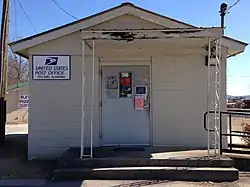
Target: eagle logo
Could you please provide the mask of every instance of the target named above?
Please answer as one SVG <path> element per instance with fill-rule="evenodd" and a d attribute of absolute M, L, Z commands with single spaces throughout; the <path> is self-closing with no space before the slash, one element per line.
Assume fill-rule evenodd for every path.
<path fill-rule="evenodd" d="M 57 65 L 58 59 L 58 57 L 47 57 L 45 61 L 45 65 Z"/>

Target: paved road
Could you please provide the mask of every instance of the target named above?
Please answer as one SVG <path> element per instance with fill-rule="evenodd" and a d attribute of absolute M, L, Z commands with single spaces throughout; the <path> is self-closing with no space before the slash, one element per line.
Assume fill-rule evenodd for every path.
<path fill-rule="evenodd" d="M 49 183 L 45 184 L 46 187 L 68 187 L 66 186 L 75 187 L 141 187 L 139 186 L 148 187 L 169 187 L 167 186 L 176 187 L 194 187 L 198 186 L 203 187 L 201 186 L 208 187 L 236 187 L 250 187 L 250 178 L 241 178 L 239 181 L 230 183 L 219 183 L 199 182 L 196 183 L 192 182 L 187 182 L 159 181 L 102 181 L 98 180 L 88 181 L 81 182 L 83 181 L 67 182 Z"/>
<path fill-rule="evenodd" d="M 6 135 L 17 134 L 28 134 L 28 124 L 13 124 L 9 125 L 6 125 Z"/>
<path fill-rule="evenodd" d="M 139 186 L 146 187 L 165 187 L 169 186 L 174 187 L 194 187 L 198 186 L 205 187 L 214 187 L 212 186 L 219 187 L 250 187 L 250 176 L 246 177 L 246 175 L 245 175 L 241 177 L 239 181 L 234 182 L 230 183 L 216 183 L 200 182 L 196 183 L 192 182 L 184 182 L 162 181 L 112 181 L 104 180 L 72 181 L 49 182 L 42 180 L 0 180 L 0 187 L 3 186 L 17 186 L 28 187 L 32 186 L 37 187 L 37 186 L 46 187 L 141 187 Z M 6 134 L 27 134 L 28 132 L 28 125 L 26 124 L 22 124 L 18 125 L 7 125 L 7 130 Z"/>
<path fill-rule="evenodd" d="M 169 181 L 112 181 L 104 180 L 72 181 L 49 182 L 48 182 L 41 180 L 19 180 L 13 181 L 15 180 L 10 180 L 3 182 L 2 183 L 0 179 L 0 187 L 3 186 L 7 187 L 8 186 L 37 187 L 169 187 L 167 186 L 176 187 L 209 187 L 250 187 L 250 178 L 248 177 L 241 177 L 239 181 L 234 182 L 230 183 L 222 183 L 200 182 L 191 182 Z"/>

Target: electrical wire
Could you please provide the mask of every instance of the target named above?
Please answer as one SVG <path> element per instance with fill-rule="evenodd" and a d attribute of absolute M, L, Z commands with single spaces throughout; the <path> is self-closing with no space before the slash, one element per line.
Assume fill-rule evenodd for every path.
<path fill-rule="evenodd" d="M 226 75 L 229 77 L 242 78 L 250 78 L 250 76 L 246 76 L 248 75 L 244 76 L 230 75 Z"/>
<path fill-rule="evenodd" d="M 30 18 L 26 12 L 24 8 L 19 0 L 17 0 L 17 1 L 20 6 L 22 10 L 29 22 L 32 27 L 37 34 L 37 31 L 35 27 Z"/>
<path fill-rule="evenodd" d="M 227 13 L 229 13 L 229 10 L 233 8 L 235 6 L 241 1 L 239 0 L 237 0 L 235 3 L 228 7 L 228 8 L 226 12 Z"/>
<path fill-rule="evenodd" d="M 52 0 L 53 3 L 62 11 L 68 15 L 76 20 L 77 20 L 79 19 L 68 12 L 63 8 L 62 9 L 62 5 L 61 7 L 58 2 L 56 0 Z"/>

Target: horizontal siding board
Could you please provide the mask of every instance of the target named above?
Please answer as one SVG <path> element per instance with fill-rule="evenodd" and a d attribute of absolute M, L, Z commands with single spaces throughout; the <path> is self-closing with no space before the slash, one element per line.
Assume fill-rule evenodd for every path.
<path fill-rule="evenodd" d="M 192 146 L 201 147 L 205 147 L 207 144 L 207 134 L 203 127 L 203 115 L 206 110 L 207 86 L 207 68 L 204 64 L 204 56 L 196 55 L 183 55 L 172 57 L 154 57 L 152 64 L 152 84 L 153 106 L 153 119 L 154 145 L 168 145 L 194 147 Z"/>
<path fill-rule="evenodd" d="M 52 54 L 58 54 L 66 55 L 64 54 L 73 55 L 81 55 L 81 35 L 80 31 L 73 33 L 60 38 L 55 39 L 33 47 L 29 49 L 29 54 L 45 54 L 43 55 Z"/>
<path fill-rule="evenodd" d="M 60 156 L 61 153 L 71 146 L 80 146 L 81 132 L 81 120 L 82 106 L 81 102 L 82 92 L 82 59 L 80 55 L 76 56 L 71 56 L 71 79 L 66 81 L 55 80 L 51 81 L 47 80 L 43 81 L 37 80 L 30 80 L 31 88 L 29 126 L 29 157 L 40 156 Z M 42 54 L 50 55 L 63 54 L 63 50 L 68 48 L 62 47 L 58 47 L 61 49 L 56 49 L 57 44 L 68 46 L 68 43 L 78 43 L 79 38 L 77 32 L 71 36 L 66 36 L 61 40 L 43 44 L 42 45 L 30 50 L 32 54 L 39 54 L 42 50 Z M 85 92 L 86 102 L 84 106 L 85 112 L 85 124 L 87 124 L 86 130 L 87 130 L 86 134 L 90 134 L 89 126 L 90 122 L 90 118 L 91 104 L 90 100 L 92 93 L 91 94 L 92 74 L 92 58 L 86 57 L 86 77 Z M 95 70 L 96 81 L 95 82 L 94 126 L 94 132 L 93 136 L 95 145 L 99 145 L 99 103 L 98 98 L 99 64 L 98 59 L 96 59 Z M 73 54 L 80 50 L 78 44 L 65 53 L 67 55 L 69 51 Z M 86 143 L 88 146 L 90 137 L 85 134 Z M 47 153 L 42 153 L 39 147 L 43 147 Z M 71 52 L 73 49 L 75 52 Z"/>
<path fill-rule="evenodd" d="M 111 20 L 105 22 L 94 26 L 89 29 L 104 29 L 102 28 L 109 29 L 128 29 L 126 28 L 134 29 L 151 28 L 162 28 L 164 27 L 150 22 L 148 21 L 143 20 L 137 17 L 130 15 L 123 15 Z"/>
<path fill-rule="evenodd" d="M 203 119 L 202 119 L 206 104 L 206 82 L 207 68 L 204 64 L 204 50 L 188 48 L 186 46 L 197 42 L 197 45 L 202 46 L 203 41 L 193 41 L 189 40 L 185 43 L 178 40 L 179 44 L 172 40 L 170 44 L 175 44 L 175 48 L 165 42 L 151 42 L 152 45 L 143 45 L 137 42 L 127 45 L 126 51 L 118 52 L 110 51 L 105 45 L 111 47 L 113 43 L 107 45 L 103 43 L 96 42 L 96 52 L 100 49 L 100 57 L 101 61 L 136 61 L 151 61 L 152 56 L 152 81 L 153 141 L 154 145 L 178 145 L 201 146 L 206 144 L 206 135 L 202 127 Z M 71 80 L 65 81 L 42 81 L 30 80 L 30 87 L 29 138 L 29 158 L 36 157 L 58 157 L 71 146 L 80 146 L 82 89 L 82 65 L 81 32 L 75 32 L 75 33 L 53 40 L 29 49 L 29 55 L 44 54 L 48 55 L 65 54 L 71 55 Z M 91 102 L 92 92 L 92 56 L 85 57 L 86 64 L 85 69 L 86 74 L 85 91 L 86 102 L 84 106 L 85 114 L 86 133 L 85 134 L 86 146 L 90 146 L 90 120 L 92 104 Z M 156 28 L 158 25 L 127 15 L 96 26 L 95 28 Z M 94 73 L 95 79 L 94 86 L 95 94 L 93 130 L 94 146 L 99 146 L 99 117 L 100 113 L 99 104 L 99 59 L 96 57 Z M 143 48 L 139 51 L 134 50 L 134 48 L 128 49 L 132 44 Z M 92 55 L 90 50 L 85 44 L 87 55 Z M 196 53 L 192 55 L 179 55 L 179 53 L 191 53 Z M 178 50 L 179 45 L 186 49 Z M 223 90 L 225 87 L 226 79 L 224 79 Z M 169 54 L 165 56 L 159 56 L 163 54 Z M 120 47 L 125 45 L 119 43 Z M 169 24 L 174 25 L 171 21 Z M 100 46 L 98 50 L 98 43 Z M 31 55 L 30 62 L 32 61 Z"/>

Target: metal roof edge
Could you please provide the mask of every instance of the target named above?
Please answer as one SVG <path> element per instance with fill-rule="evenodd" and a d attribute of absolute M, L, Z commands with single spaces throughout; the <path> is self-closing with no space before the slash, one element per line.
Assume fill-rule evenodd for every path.
<path fill-rule="evenodd" d="M 108 12 L 125 6 L 129 6 L 134 8 L 148 13 L 157 16 L 185 25 L 191 28 L 199 28 L 199 27 L 174 19 L 157 13 L 140 7 L 128 2 L 126 2 L 119 5 L 105 10 L 100 12 L 86 17 L 70 23 L 65 24 L 61 26 L 48 30 L 34 35 L 9 43 L 9 45 L 10 47 L 16 44 L 30 40 L 32 40 L 32 39 L 46 34 L 51 32 L 59 30 L 64 28 L 78 23 L 92 18 L 103 14 Z M 225 38 L 230 40 L 234 42 L 237 42 L 246 46 L 249 44 L 247 43 L 233 38 L 226 36 L 222 36 Z M 20 55 L 23 56 L 25 55 Z M 25 57 L 27 58 L 26 55 Z"/>
<path fill-rule="evenodd" d="M 48 33 L 51 32 L 64 28 L 68 26 L 70 26 L 94 17 L 98 16 L 110 11 L 126 6 L 130 6 L 132 7 L 148 13 L 151 14 L 161 17 L 165 19 L 169 19 L 170 20 L 178 23 L 183 24 L 190 27 L 196 27 L 194 26 L 180 21 L 166 16 L 162 15 L 146 9 L 139 7 L 127 2 L 128 3 L 122 3 L 122 4 L 100 12 L 86 17 L 73 22 L 68 23 L 63 25 L 46 31 L 33 35 L 30 36 L 16 41 L 10 42 L 9 45 L 11 46 L 24 41 L 30 40 L 34 38 Z"/>

